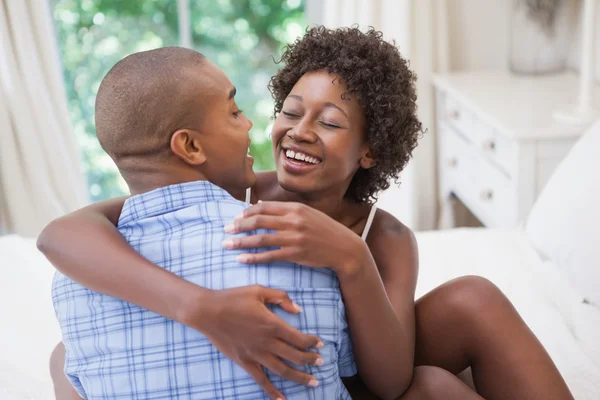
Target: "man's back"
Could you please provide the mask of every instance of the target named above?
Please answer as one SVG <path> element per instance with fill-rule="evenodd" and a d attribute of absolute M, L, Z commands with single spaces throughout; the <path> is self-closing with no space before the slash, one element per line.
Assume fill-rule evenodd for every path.
<path fill-rule="evenodd" d="M 207 182 L 199 181 L 163 188 L 130 198 L 124 207 L 119 224 L 119 229 L 128 242 L 147 259 L 192 282 L 209 289 L 222 289 L 257 284 L 284 289 L 304 310 L 298 315 L 287 314 L 275 306 L 273 311 L 296 329 L 319 336 L 325 346 L 319 351 L 325 364 L 320 367 L 304 367 L 305 371 L 315 376 L 321 384 L 316 388 L 310 388 L 282 380 L 270 373 L 269 378 L 289 399 L 344 399 L 349 397 L 339 377 L 356 374 L 352 356 L 338 281 L 330 270 L 310 268 L 288 263 L 274 263 L 267 265 L 248 265 L 236 263 L 235 259 L 242 251 L 223 250 L 222 241 L 226 238 L 223 228 L 245 207 L 221 189 Z M 78 391 L 90 399 L 171 399 L 256 399 L 267 398 L 245 371 L 224 356 L 200 332 L 128 303 L 90 291 L 58 273 L 53 286 L 53 298 L 66 349 L 66 373 Z"/>

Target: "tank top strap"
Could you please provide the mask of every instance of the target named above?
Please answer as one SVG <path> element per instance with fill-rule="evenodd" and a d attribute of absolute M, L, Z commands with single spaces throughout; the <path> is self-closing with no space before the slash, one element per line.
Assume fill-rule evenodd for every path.
<path fill-rule="evenodd" d="M 376 205 L 373 205 L 371 208 L 366 224 L 361 237 L 363 241 L 366 241 L 367 237 L 372 225 L 377 209 Z"/>

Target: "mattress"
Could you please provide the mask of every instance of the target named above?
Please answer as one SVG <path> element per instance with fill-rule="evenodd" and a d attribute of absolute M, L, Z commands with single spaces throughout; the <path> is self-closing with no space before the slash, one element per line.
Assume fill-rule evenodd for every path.
<path fill-rule="evenodd" d="M 48 364 L 50 354 L 53 348 L 60 340 L 60 330 L 55 320 L 51 302 L 50 290 L 54 269 L 36 249 L 34 240 L 21 238 L 15 235 L 0 237 L 0 271 L 2 278 L 0 282 L 0 309 L 2 320 L 0 327 L 0 394 L 0 400 L 37 400 L 54 399 Z"/>
<path fill-rule="evenodd" d="M 522 231 L 508 232 L 485 229 L 452 229 L 454 230 L 417 233 L 417 240 L 419 248 L 420 264 L 417 297 L 451 279 L 465 275 L 479 275 L 491 280 L 507 295 L 526 322 L 545 347 L 561 372 L 577 400 L 600 400 L 600 309 L 583 302 L 582 298 L 551 263 L 541 261 Z"/>
<path fill-rule="evenodd" d="M 498 285 L 508 296 L 551 355 L 578 400 L 600 400 L 600 310 L 582 302 L 581 298 L 550 263 L 543 263 L 529 244 L 523 233 L 475 229 L 463 229 L 437 232 L 417 233 L 420 255 L 420 271 L 417 293 L 418 297 L 449 279 L 468 274 L 484 276 Z M 54 269 L 35 248 L 35 241 L 14 236 L 0 237 L 0 310 L 3 318 L 0 327 L 0 400 L 37 400 L 54 399 L 48 368 L 48 360 L 53 347 L 60 339 L 60 332 L 55 320 L 50 299 L 50 287 Z"/>

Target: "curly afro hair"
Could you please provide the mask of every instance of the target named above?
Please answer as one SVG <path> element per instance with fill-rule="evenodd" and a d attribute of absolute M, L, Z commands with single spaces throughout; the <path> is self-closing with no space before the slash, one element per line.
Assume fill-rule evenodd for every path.
<path fill-rule="evenodd" d="M 377 165 L 369 169 L 359 169 L 353 178 L 346 194 L 346 198 L 359 202 L 371 203 L 376 199 L 379 192 L 388 188 L 391 180 L 397 181 L 400 173 L 410 159 L 418 140 L 423 132 L 421 123 L 417 117 L 416 92 L 415 86 L 416 76 L 409 68 L 409 63 L 400 54 L 395 45 L 384 41 L 382 32 L 371 29 L 365 33 L 354 27 L 331 30 L 321 26 L 308 29 L 304 37 L 297 39 L 295 43 L 288 45 L 279 61 L 285 64 L 270 81 L 269 88 L 275 101 L 275 117 L 281 112 L 284 100 L 301 77 L 309 71 L 324 70 L 337 74 L 349 88 L 349 92 L 356 96 L 365 113 L 366 123 L 366 138 Z"/>

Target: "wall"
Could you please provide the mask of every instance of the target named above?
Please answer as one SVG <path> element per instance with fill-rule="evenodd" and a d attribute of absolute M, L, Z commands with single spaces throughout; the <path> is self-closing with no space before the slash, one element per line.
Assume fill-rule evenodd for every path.
<path fill-rule="evenodd" d="M 450 66 L 452 70 L 473 69 L 507 69 L 508 63 L 510 28 L 510 16 L 513 0 L 495 0 L 491 1 L 471 0 L 447 0 L 448 4 L 450 55 Z M 568 55 L 568 68 L 578 71 L 580 58 L 581 24 L 583 0 L 568 0 L 573 2 L 574 28 L 572 33 L 570 51 Z M 597 17 L 598 23 L 596 29 L 596 76 L 600 82 L 600 0 L 598 0 Z"/>
<path fill-rule="evenodd" d="M 450 66 L 451 70 L 474 69 L 502 69 L 507 67 L 507 63 L 510 11 L 512 0 L 495 0 L 491 1 L 471 0 L 447 0 L 450 51 L 449 50 Z"/>

